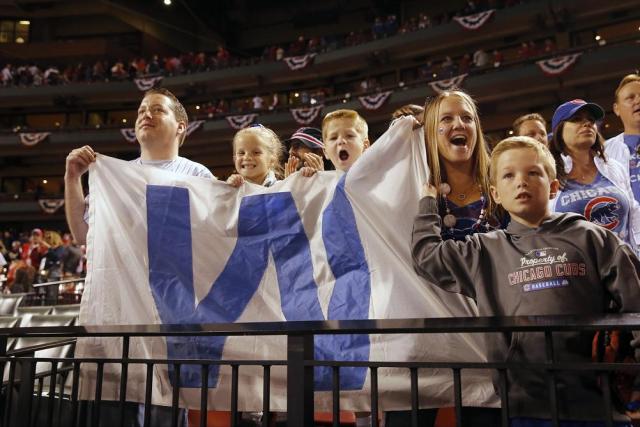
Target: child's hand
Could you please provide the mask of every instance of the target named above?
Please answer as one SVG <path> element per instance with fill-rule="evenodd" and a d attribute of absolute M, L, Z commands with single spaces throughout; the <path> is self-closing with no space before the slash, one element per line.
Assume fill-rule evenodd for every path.
<path fill-rule="evenodd" d="M 298 158 L 294 156 L 290 156 L 286 162 L 285 164 L 284 171 L 284 176 L 285 178 L 291 175 L 297 171 L 298 163 L 299 165 L 299 160 Z"/>
<path fill-rule="evenodd" d="M 423 184 L 422 193 L 422 197 L 431 197 L 436 198 L 437 196 L 437 191 L 436 187 L 428 183 Z"/>
<path fill-rule="evenodd" d="M 232 174 L 227 180 L 226 182 L 230 185 L 237 188 L 241 186 L 244 182 L 244 180 L 242 176 L 238 174 Z"/>
<path fill-rule="evenodd" d="M 322 157 L 316 154 L 312 153 L 306 153 L 303 155 L 305 162 L 305 167 L 315 169 L 315 171 L 323 171 L 324 169 L 324 163 Z"/>
<path fill-rule="evenodd" d="M 311 167 L 306 166 L 300 169 L 300 173 L 305 177 L 310 177 L 314 175 L 317 171 L 316 169 Z"/>

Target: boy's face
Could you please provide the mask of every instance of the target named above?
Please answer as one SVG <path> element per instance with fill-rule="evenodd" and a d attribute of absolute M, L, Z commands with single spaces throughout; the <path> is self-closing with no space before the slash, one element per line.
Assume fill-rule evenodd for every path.
<path fill-rule="evenodd" d="M 640 128 L 640 81 L 634 81 L 624 85 L 619 92 L 615 103 L 614 104 L 614 111 L 617 116 L 619 116 L 624 125 L 625 129 L 635 130 Z"/>
<path fill-rule="evenodd" d="M 324 151 L 325 157 L 333 163 L 336 169 L 346 172 L 361 155 L 365 149 L 369 146 L 369 142 L 367 138 L 359 133 L 355 126 L 355 120 L 347 118 L 337 118 L 329 122 L 324 133 L 324 140 L 325 146 Z"/>
<path fill-rule="evenodd" d="M 151 150 L 154 146 L 162 146 L 173 143 L 179 144 L 180 137 L 185 130 L 185 123 L 178 122 L 173 111 L 172 100 L 166 96 L 161 94 L 148 94 L 142 101 L 139 107 L 135 126 L 136 136 L 140 144 Z"/>
<path fill-rule="evenodd" d="M 527 148 L 518 148 L 504 151 L 498 159 L 495 172 L 495 183 L 491 187 L 491 193 L 497 203 L 502 205 L 512 218 L 525 225 L 531 227 L 538 227 L 543 219 L 549 215 L 548 204 L 549 200 L 556 196 L 560 183 L 555 179 L 551 181 L 535 151 Z"/>

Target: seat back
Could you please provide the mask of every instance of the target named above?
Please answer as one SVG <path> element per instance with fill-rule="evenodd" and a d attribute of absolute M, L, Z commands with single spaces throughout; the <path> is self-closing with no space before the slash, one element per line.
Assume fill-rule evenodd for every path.
<path fill-rule="evenodd" d="M 0 316 L 15 316 L 18 307 L 24 298 L 24 294 L 10 294 L 6 295 L 0 295 Z"/>
<path fill-rule="evenodd" d="M 51 313 L 55 315 L 73 315 L 77 317 L 79 316 L 80 308 L 80 304 L 66 304 L 62 305 L 57 305 L 53 306 Z"/>

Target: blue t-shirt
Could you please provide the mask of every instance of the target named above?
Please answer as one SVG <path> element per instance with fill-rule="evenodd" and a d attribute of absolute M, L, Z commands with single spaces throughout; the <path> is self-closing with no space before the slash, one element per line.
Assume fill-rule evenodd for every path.
<path fill-rule="evenodd" d="M 628 224 L 630 209 L 629 201 L 626 195 L 609 180 L 598 172 L 593 182 L 589 184 L 583 184 L 573 180 L 567 181 L 556 205 L 556 212 L 574 212 L 582 215 L 589 221 L 613 231 L 625 242 L 630 243 L 630 238 L 628 230 Z"/>
<path fill-rule="evenodd" d="M 640 155 L 638 151 L 640 147 L 640 135 L 630 135 L 624 134 L 624 143 L 629 148 L 631 157 L 629 163 L 629 173 L 631 181 L 631 186 L 634 196 L 637 201 L 640 201 Z"/>
<path fill-rule="evenodd" d="M 448 199 L 446 202 L 452 215 L 456 216 L 456 224 L 452 227 L 447 227 L 444 223 L 444 218 L 447 214 L 445 200 L 441 198 L 439 200 L 439 213 L 443 221 L 441 232 L 441 236 L 443 240 L 453 239 L 459 241 L 464 241 L 466 236 L 476 233 L 485 233 L 497 229 L 505 228 L 508 223 L 508 217 L 501 220 L 494 216 L 486 217 L 478 224 L 478 220 L 486 201 L 481 200 L 462 206 L 458 206 Z"/>

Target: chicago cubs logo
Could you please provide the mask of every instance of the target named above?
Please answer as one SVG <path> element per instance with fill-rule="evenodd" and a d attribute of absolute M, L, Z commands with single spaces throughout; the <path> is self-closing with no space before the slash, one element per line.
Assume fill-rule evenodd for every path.
<path fill-rule="evenodd" d="M 584 215 L 586 219 L 609 230 L 615 229 L 620 223 L 618 210 L 621 209 L 617 199 L 609 196 L 600 196 L 589 201 L 585 207 Z"/>

